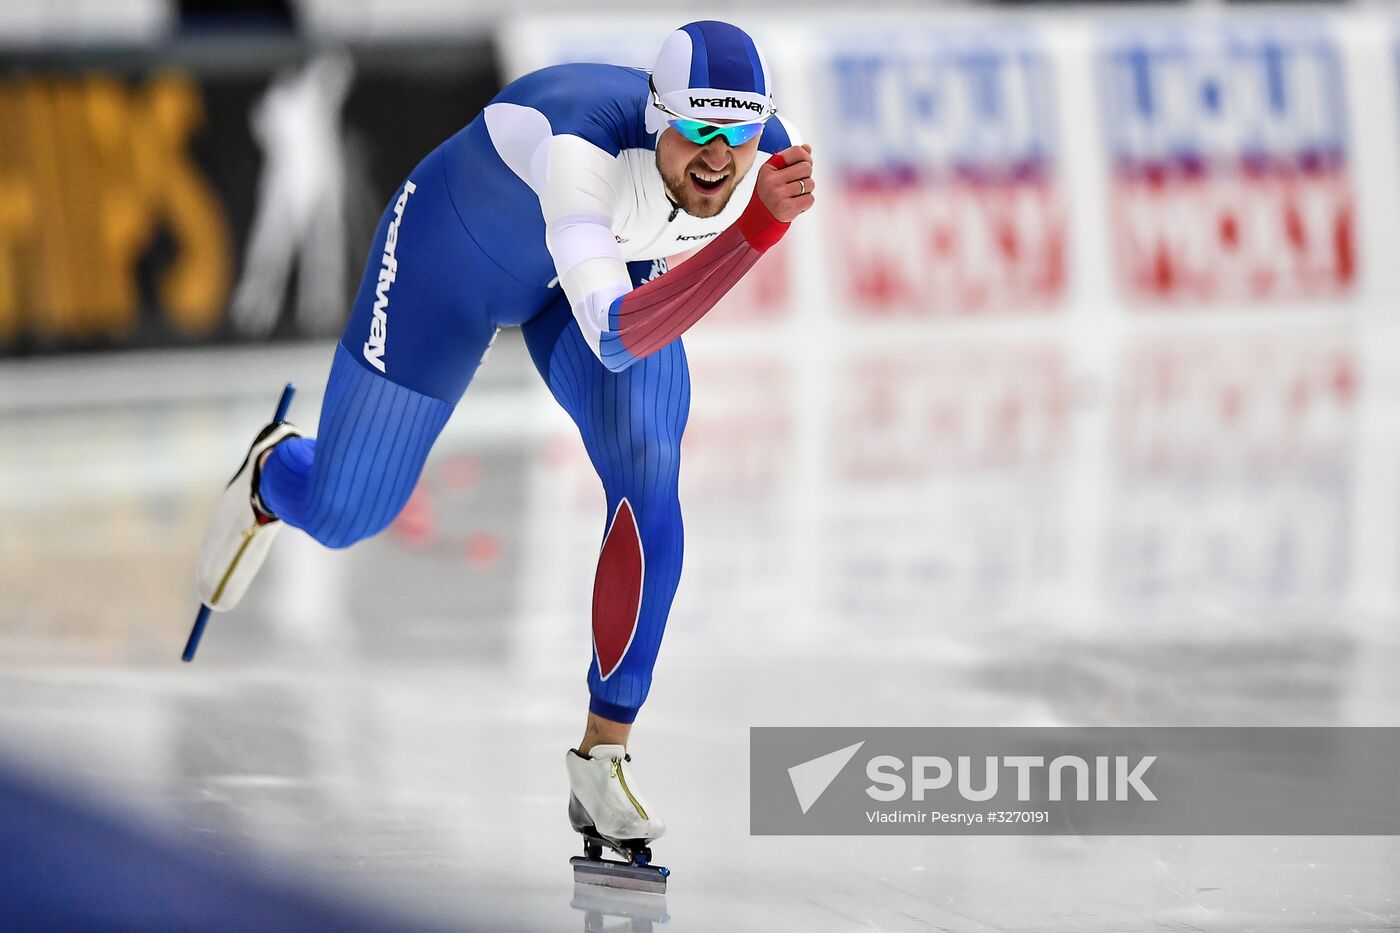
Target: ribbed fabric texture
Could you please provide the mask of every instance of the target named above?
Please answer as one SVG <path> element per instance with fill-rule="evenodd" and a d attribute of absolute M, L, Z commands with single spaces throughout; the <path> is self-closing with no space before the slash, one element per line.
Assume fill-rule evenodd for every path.
<path fill-rule="evenodd" d="M 358 364 L 342 344 L 338 344 L 320 416 L 317 438 L 295 438 L 277 445 L 263 467 L 260 490 L 263 501 L 284 523 L 302 529 L 326 547 L 343 548 L 381 531 L 399 514 L 414 489 L 431 446 L 451 415 L 452 405 L 396 384 Z"/>
<path fill-rule="evenodd" d="M 609 371 L 587 346 L 564 300 L 525 326 L 526 343 L 554 395 L 576 423 L 589 456 L 602 481 L 606 497 L 599 540 L 624 496 L 632 507 L 642 545 L 644 568 L 641 606 L 635 635 L 619 667 L 604 682 L 594 657 L 588 672 L 592 711 L 610 719 L 631 723 L 648 694 L 653 668 L 680 577 L 683 553 L 683 533 L 678 487 L 681 442 L 689 411 L 691 383 L 683 345 L 677 340 L 620 372 Z"/>

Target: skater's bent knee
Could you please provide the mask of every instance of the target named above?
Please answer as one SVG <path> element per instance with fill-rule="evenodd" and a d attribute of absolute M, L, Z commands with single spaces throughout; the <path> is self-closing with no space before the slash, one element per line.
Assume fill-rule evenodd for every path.
<path fill-rule="evenodd" d="M 376 503 L 367 505 L 355 502 L 334 502 L 324 504 L 315 510 L 311 519 L 303 526 L 303 530 L 319 543 L 328 548 L 342 549 L 380 533 L 393 518 L 383 519 L 373 513 L 381 510 Z"/>
<path fill-rule="evenodd" d="M 319 532 L 313 529 L 305 529 L 319 544 L 332 549 L 345 549 L 366 538 L 372 536 L 373 532 L 367 534 L 355 532 Z"/>

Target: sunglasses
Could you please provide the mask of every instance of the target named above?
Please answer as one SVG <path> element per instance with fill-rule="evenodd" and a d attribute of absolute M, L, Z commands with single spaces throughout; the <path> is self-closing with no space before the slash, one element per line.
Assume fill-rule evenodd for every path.
<path fill-rule="evenodd" d="M 649 84 L 652 96 L 652 104 L 670 117 L 667 123 L 689 142 L 698 145 L 704 145 L 717 137 L 723 137 L 732 148 L 740 146 L 760 134 L 766 122 L 776 111 L 771 109 L 759 119 L 737 123 L 718 124 L 684 117 L 668 109 L 661 101 L 653 82 L 649 77 Z"/>
<path fill-rule="evenodd" d="M 738 147 L 757 136 L 764 128 L 764 120 L 730 124 L 714 124 L 703 121 L 678 117 L 669 120 L 668 124 L 691 143 L 703 146 L 718 136 L 723 137 L 730 146 Z"/>

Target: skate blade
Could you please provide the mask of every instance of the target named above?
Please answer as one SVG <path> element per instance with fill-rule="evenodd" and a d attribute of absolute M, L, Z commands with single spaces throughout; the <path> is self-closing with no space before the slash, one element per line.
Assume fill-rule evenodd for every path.
<path fill-rule="evenodd" d="M 577 855 L 569 860 L 574 868 L 574 875 L 576 883 L 597 885 L 618 889 L 658 894 L 666 894 L 668 869 L 651 865 L 644 866 L 605 859 L 591 859 Z"/>

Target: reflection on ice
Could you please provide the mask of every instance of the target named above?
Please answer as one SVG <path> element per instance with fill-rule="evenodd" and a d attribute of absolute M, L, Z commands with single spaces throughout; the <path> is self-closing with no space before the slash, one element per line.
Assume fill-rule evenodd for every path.
<path fill-rule="evenodd" d="M 651 933 L 654 925 L 667 923 L 670 919 L 664 895 L 627 891 L 596 885 L 575 883 L 570 907 L 584 913 L 584 933 L 599 933 L 606 930 L 621 933 Z M 610 922 L 608 918 L 625 918 L 621 925 Z"/>

